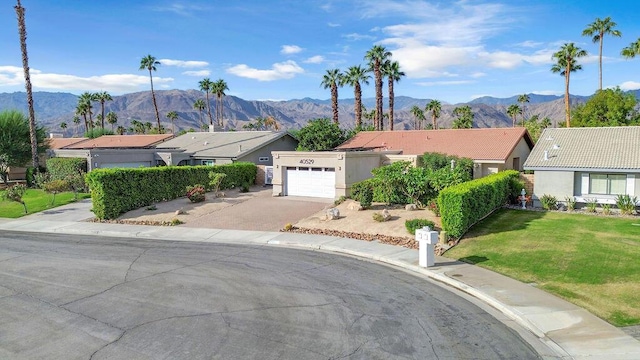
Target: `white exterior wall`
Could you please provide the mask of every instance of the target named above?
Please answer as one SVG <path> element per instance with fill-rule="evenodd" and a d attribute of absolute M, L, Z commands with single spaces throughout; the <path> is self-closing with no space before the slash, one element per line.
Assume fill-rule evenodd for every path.
<path fill-rule="evenodd" d="M 574 187 L 574 172 L 570 171 L 550 171 L 536 170 L 534 174 L 535 179 L 534 182 L 534 195 L 533 193 L 534 206 L 540 206 L 539 198 L 546 194 L 551 195 L 556 197 L 558 201 L 563 201 L 565 197 L 573 197 L 575 192 Z"/>

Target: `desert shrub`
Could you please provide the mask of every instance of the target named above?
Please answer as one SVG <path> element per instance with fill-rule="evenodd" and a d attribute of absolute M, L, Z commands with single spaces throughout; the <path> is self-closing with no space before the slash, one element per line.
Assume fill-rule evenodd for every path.
<path fill-rule="evenodd" d="M 57 179 L 59 180 L 50 180 L 44 183 L 42 188 L 45 192 L 53 194 L 52 198 L 51 205 L 54 205 L 55 201 L 55 197 L 57 193 L 63 192 L 69 190 L 69 183 L 65 180 Z"/>
<path fill-rule="evenodd" d="M 378 222 L 385 222 L 386 220 L 384 216 L 380 213 L 376 212 L 375 214 L 374 212 L 372 216 L 373 220 L 374 220 Z"/>
<path fill-rule="evenodd" d="M 289 231 L 293 230 L 293 225 L 291 223 L 287 223 L 287 225 L 286 223 L 283 229 L 285 231 Z"/>
<path fill-rule="evenodd" d="M 221 186 L 222 182 L 227 175 L 223 173 L 221 173 L 209 172 L 208 176 L 210 180 L 209 182 L 210 190 L 216 193 L 219 191 Z"/>
<path fill-rule="evenodd" d="M 55 158 L 51 158 L 46 161 L 47 172 L 51 180 L 63 180 L 70 176 L 75 175 L 81 173 L 83 174 L 87 172 L 87 162 L 85 158 L 64 158 L 59 157 Z"/>
<path fill-rule="evenodd" d="M 169 225 L 172 226 L 178 226 L 176 225 L 184 224 L 184 222 L 177 218 L 173 218 L 170 222 Z"/>
<path fill-rule="evenodd" d="M 3 198 L 9 201 L 17 202 L 23 205 L 24 210 L 25 214 L 28 212 L 27 207 L 23 199 L 24 194 L 26 193 L 27 187 L 25 184 L 17 184 L 7 188 L 2 195 Z"/>
<path fill-rule="evenodd" d="M 203 202 L 205 199 L 205 195 L 206 191 L 204 186 L 200 184 L 197 184 L 193 186 L 187 186 L 186 189 L 186 196 L 192 203 Z"/>
<path fill-rule="evenodd" d="M 540 199 L 541 204 L 544 210 L 557 210 L 558 206 L 557 198 L 554 196 L 546 194 L 544 194 Z"/>
<path fill-rule="evenodd" d="M 638 201 L 636 196 L 632 197 L 630 195 L 626 194 L 624 195 L 618 195 L 616 198 L 616 205 L 620 210 L 621 214 L 625 215 L 629 215 L 632 214 L 635 209 L 637 201 Z"/>
<path fill-rule="evenodd" d="M 575 210 L 576 204 L 575 198 L 573 197 L 565 197 L 565 201 L 566 205 L 568 211 L 571 211 Z"/>
<path fill-rule="evenodd" d="M 373 183 L 373 179 L 369 179 L 353 184 L 351 188 L 351 198 L 359 202 L 364 209 L 370 207 L 374 197 Z"/>
<path fill-rule="evenodd" d="M 374 176 L 373 182 L 374 190 L 374 201 L 384 202 L 390 204 L 404 204 L 413 203 L 422 206 L 430 199 L 436 195 L 430 183 L 430 171 L 422 167 L 413 167 L 410 162 L 404 161 L 400 161 L 389 165 L 374 169 L 372 172 Z"/>
<path fill-rule="evenodd" d="M 597 199 L 592 198 L 590 199 L 584 199 L 586 200 L 586 204 L 585 208 L 586 212 L 593 213 L 595 213 L 597 208 L 598 202 L 597 204 Z"/>
<path fill-rule="evenodd" d="M 250 187 L 251 185 L 247 182 L 244 182 L 240 188 L 240 192 L 245 193 L 250 191 Z"/>
<path fill-rule="evenodd" d="M 373 200 L 373 189 L 370 187 L 364 187 L 361 194 L 360 195 L 360 205 L 361 205 L 363 209 L 367 209 L 371 207 Z"/>
<path fill-rule="evenodd" d="M 603 210 L 603 214 L 606 215 L 610 215 L 612 211 L 611 209 L 611 205 L 609 204 L 603 204 L 602 208 Z"/>
<path fill-rule="evenodd" d="M 337 206 L 341 204 L 345 201 L 346 201 L 347 198 L 344 196 L 340 196 L 339 198 L 334 201 L 334 206 Z"/>
<path fill-rule="evenodd" d="M 422 228 L 426 226 L 430 227 L 432 230 L 435 229 L 435 223 L 432 221 L 425 219 L 412 219 L 410 220 L 406 220 L 405 223 L 405 227 L 410 234 L 415 235 L 415 231 Z"/>

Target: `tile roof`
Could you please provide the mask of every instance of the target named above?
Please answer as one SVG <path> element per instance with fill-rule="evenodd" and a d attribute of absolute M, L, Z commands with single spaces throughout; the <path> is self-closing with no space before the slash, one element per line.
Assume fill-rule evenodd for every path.
<path fill-rule="evenodd" d="M 274 141 L 284 136 L 292 136 L 285 132 L 261 131 L 231 131 L 227 132 L 193 132 L 182 135 L 156 146 L 158 150 L 171 148 L 176 149 L 183 149 L 188 153 L 193 153 L 193 157 L 200 158 L 236 158 L 240 157 Z"/>
<path fill-rule="evenodd" d="M 624 126 L 621 127 L 569 128 L 551 128 L 545 129 L 530 155 L 524 164 L 524 168 L 533 169 L 557 168 L 570 169 L 616 169 L 620 170 L 629 169 L 640 170 L 640 126 Z M 547 160 L 544 160 L 544 151 L 547 151 Z"/>
<path fill-rule="evenodd" d="M 511 128 L 453 129 L 431 130 L 387 131 L 366 131 L 358 133 L 355 137 L 340 145 L 336 150 L 374 149 L 379 150 L 401 150 L 404 155 L 421 155 L 427 152 L 436 152 L 479 160 L 506 160 L 523 137 L 527 141 L 529 148 L 533 148 L 533 143 L 526 129 L 521 127 Z"/>
<path fill-rule="evenodd" d="M 51 149 L 60 149 L 70 145 L 78 143 L 84 141 L 88 139 L 89 138 L 49 138 L 48 141 L 50 150 Z"/>
<path fill-rule="evenodd" d="M 104 135 L 94 139 L 87 139 L 81 142 L 80 142 L 65 146 L 64 149 L 83 149 L 106 148 L 149 148 L 173 137 L 173 134 L 159 134 L 157 135 Z"/>

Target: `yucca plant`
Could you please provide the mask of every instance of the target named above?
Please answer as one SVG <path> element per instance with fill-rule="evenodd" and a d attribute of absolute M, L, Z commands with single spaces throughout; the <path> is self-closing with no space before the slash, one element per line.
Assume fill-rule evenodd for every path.
<path fill-rule="evenodd" d="M 574 197 L 565 197 L 566 207 L 567 207 L 567 211 L 571 211 L 575 210 L 576 202 Z"/>
<path fill-rule="evenodd" d="M 604 216 L 605 215 L 610 215 L 611 213 L 611 205 L 609 204 L 603 204 L 602 207 Z"/>
<path fill-rule="evenodd" d="M 586 211 L 590 213 L 595 213 L 598 203 L 597 204 L 597 199 L 586 199 Z"/>
<path fill-rule="evenodd" d="M 620 210 L 623 215 L 628 215 L 633 214 L 634 211 L 636 206 L 637 201 L 637 197 L 635 195 L 633 198 L 629 196 L 631 195 L 626 194 L 624 195 L 618 195 L 616 198 L 616 205 Z"/>

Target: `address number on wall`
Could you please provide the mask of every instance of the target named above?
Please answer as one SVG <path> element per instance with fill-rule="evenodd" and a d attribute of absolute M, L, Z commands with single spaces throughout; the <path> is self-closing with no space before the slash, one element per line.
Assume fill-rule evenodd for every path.
<path fill-rule="evenodd" d="M 302 159 L 298 162 L 301 164 L 312 164 L 314 163 L 314 159 Z"/>

